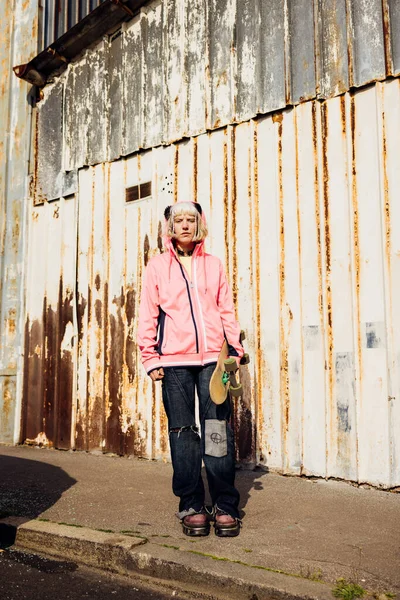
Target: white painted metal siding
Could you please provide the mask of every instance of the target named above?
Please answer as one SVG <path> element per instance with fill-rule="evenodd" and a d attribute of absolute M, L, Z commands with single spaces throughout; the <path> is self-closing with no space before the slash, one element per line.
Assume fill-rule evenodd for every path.
<path fill-rule="evenodd" d="M 136 341 L 137 316 L 143 270 L 149 258 L 160 251 L 163 209 L 174 201 L 187 198 L 199 201 L 208 215 L 210 235 L 206 248 L 223 259 L 232 286 L 238 318 L 247 335 L 246 344 L 252 363 L 240 369 L 246 395 L 235 403 L 234 420 L 238 457 L 242 462 L 262 464 L 280 472 L 342 478 L 387 487 L 400 486 L 400 449 L 396 434 L 400 426 L 400 318 L 396 309 L 400 301 L 400 210 L 397 200 L 399 183 L 400 81 L 393 80 L 320 103 L 316 101 L 172 145 L 133 155 L 126 159 L 82 169 L 79 173 L 77 240 L 77 353 L 73 376 L 77 381 L 72 400 L 76 418 L 71 418 L 71 437 L 76 448 L 103 450 L 155 458 L 168 456 L 168 437 L 159 386 L 152 383 L 141 367 Z M 35 321 L 40 324 L 44 296 L 48 307 L 57 301 L 57 290 L 73 286 L 74 200 L 37 205 L 31 225 L 30 273 L 36 284 L 28 299 L 29 338 Z M 125 203 L 125 188 L 151 180 L 152 199 Z M 60 206 L 59 218 L 55 221 L 55 206 Z M 60 263 L 54 258 L 62 245 Z M 46 359 L 40 368 L 46 371 Z"/>

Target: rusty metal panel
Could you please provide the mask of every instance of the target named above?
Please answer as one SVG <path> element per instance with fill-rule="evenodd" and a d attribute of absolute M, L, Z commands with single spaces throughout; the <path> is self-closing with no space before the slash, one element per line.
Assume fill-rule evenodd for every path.
<path fill-rule="evenodd" d="M 389 477 L 388 409 L 387 346 L 383 265 L 384 247 L 381 228 L 382 206 L 380 202 L 381 184 L 381 173 L 376 167 L 380 161 L 380 146 L 379 141 L 381 134 L 378 119 L 372 119 L 371 115 L 377 115 L 379 110 L 377 90 L 376 86 L 360 94 L 355 95 L 349 102 L 349 112 L 352 123 L 351 136 L 352 151 L 351 158 L 352 169 L 351 180 L 352 190 L 351 199 L 354 218 L 352 226 L 353 258 L 353 276 L 356 293 L 355 298 L 356 321 L 355 326 L 356 350 L 356 369 L 358 376 L 358 456 L 359 479 L 378 483 L 382 480 L 388 481 Z"/>
<path fill-rule="evenodd" d="M 71 439 L 73 411 L 73 385 L 74 375 L 72 350 L 74 333 L 73 312 L 75 281 L 75 255 L 76 239 L 75 216 L 75 200 L 72 195 L 67 198 L 34 207 L 31 215 L 28 257 L 27 300 L 27 313 L 25 326 L 24 377 L 22 404 L 23 408 L 21 442 L 65 449 L 71 448 Z"/>
<path fill-rule="evenodd" d="M 142 134 L 141 146 L 145 148 L 157 145 L 164 139 L 164 123 L 163 104 L 164 100 L 163 91 L 163 69 L 159 68 L 162 63 L 163 51 L 163 36 L 162 32 L 163 4 L 162 0 L 156 0 L 145 7 L 142 13 L 141 23 L 143 78 L 143 91 L 142 108 L 144 116 L 144 120 Z"/>
<path fill-rule="evenodd" d="M 76 285 L 77 343 L 76 386 L 76 414 L 75 447 L 79 450 L 87 450 L 93 446 L 92 440 L 96 430 L 96 418 L 90 415 L 88 391 L 89 337 L 89 305 L 91 297 L 90 277 L 91 269 L 91 240 L 93 201 L 92 182 L 92 169 L 84 169 L 79 172 L 79 193 L 78 200 L 79 206 L 77 223 L 78 233 L 77 246 L 76 277 L 77 281 Z"/>
<path fill-rule="evenodd" d="M 385 42 L 387 49 L 387 70 L 389 75 L 398 75 L 400 72 L 400 4 L 395 0 L 384 0 L 384 21 L 385 31 L 384 29 Z"/>
<path fill-rule="evenodd" d="M 349 84 L 348 52 L 346 14 L 346 0 L 317 0 L 317 44 L 316 49 L 317 87 L 318 96 L 324 98 L 335 96 L 348 90 Z"/>
<path fill-rule="evenodd" d="M 184 39 L 185 15 L 185 0 L 165 0 L 163 4 L 163 32 L 162 51 L 164 66 L 163 96 L 164 108 L 164 138 L 170 142 L 181 139 L 187 130 L 186 116 L 187 112 L 187 96 L 186 89 Z"/>
<path fill-rule="evenodd" d="M 260 12 L 260 4 L 251 0 L 245 0 L 237 4 L 236 27 L 236 39 L 235 39 L 237 62 L 237 79 L 236 114 L 238 122 L 247 120 L 254 115 L 254 109 L 258 103 L 258 84 L 261 78 L 260 60 L 259 51 L 259 41 L 260 31 L 262 30 Z"/>
<path fill-rule="evenodd" d="M 71 170 L 67 172 L 63 172 L 63 126 L 64 88 L 63 81 L 58 80 L 53 86 L 46 89 L 45 98 L 38 104 L 37 143 L 36 192 L 35 199 L 36 203 L 58 199 L 63 196 L 74 194 L 77 190 L 77 170 Z"/>
<path fill-rule="evenodd" d="M 326 449 L 327 445 L 326 432 L 329 428 L 329 416 L 325 402 L 316 400 L 324 398 L 326 393 L 324 340 L 323 299 L 323 245 L 325 240 L 322 235 L 324 219 L 321 215 L 320 198 L 320 179 L 316 176 L 321 169 L 317 131 L 321 131 L 321 121 L 320 106 L 315 103 L 304 103 L 297 108 L 294 118 L 296 145 L 296 185 L 299 257 L 299 283 L 301 299 L 300 311 L 302 324 L 301 347 L 302 377 L 302 459 L 302 472 L 309 475 L 326 475 Z"/>
<path fill-rule="evenodd" d="M 108 105 L 108 82 L 106 66 L 107 65 L 109 45 L 107 41 L 103 41 L 95 51 L 88 51 L 86 58 L 88 65 L 88 79 L 92 85 L 87 86 L 87 81 L 81 83 L 88 87 L 87 102 L 87 155 L 86 164 L 93 165 L 104 161 L 107 154 L 108 137 L 107 122 L 110 116 L 107 111 Z M 118 111 L 122 119 L 121 108 Z M 111 123 L 114 124 L 115 120 L 111 118 Z"/>
<path fill-rule="evenodd" d="M 45 266 L 47 255 L 47 227 L 46 210 L 50 205 L 45 204 L 30 209 L 29 228 L 28 262 L 26 286 L 26 312 L 24 346 L 24 379 L 22 405 L 23 407 L 21 441 L 34 440 L 43 432 L 43 416 L 44 372 L 43 366 L 45 354 L 44 335 L 44 309 L 46 301 L 46 271 Z M 41 265 L 40 269 L 35 270 L 35 265 Z"/>
<path fill-rule="evenodd" d="M 88 164 L 88 109 L 89 88 L 92 87 L 88 85 L 90 68 L 86 54 L 82 60 L 77 63 L 68 70 L 66 75 L 64 123 L 65 131 L 65 146 L 63 151 L 65 168 L 67 171 L 79 168 L 84 165 Z"/>
<path fill-rule="evenodd" d="M 189 9 L 183 0 L 154 0 L 109 40 L 103 39 L 74 63 L 60 76 L 64 86 L 63 118 L 65 126 L 62 152 L 64 169 L 68 171 L 128 155 L 141 149 L 170 143 L 226 125 L 243 121 L 315 98 L 327 98 L 346 92 L 350 86 L 361 86 L 395 72 L 397 57 L 397 8 L 388 0 L 358 0 L 352 3 L 347 0 L 314 0 L 238 2 L 234 0 L 228 2 L 196 0 Z"/>
<path fill-rule="evenodd" d="M 209 72 L 207 98 L 208 102 L 207 109 L 207 127 L 212 129 L 229 123 L 235 119 L 236 109 L 235 103 L 236 91 L 235 79 L 236 75 L 236 56 L 235 42 L 236 0 L 210 0 L 207 11 L 208 27 L 208 48 Z"/>
<path fill-rule="evenodd" d="M 131 24 L 125 31 L 123 37 L 123 50 L 124 54 L 123 69 L 124 93 L 123 97 L 123 101 L 125 113 L 125 124 L 123 153 L 127 155 L 141 148 L 142 133 L 144 116 L 143 107 L 143 82 L 142 59 L 142 42 L 140 20 L 140 16 L 132 20 Z"/>
<path fill-rule="evenodd" d="M 291 0 L 287 3 L 288 19 L 288 29 L 286 42 L 288 51 L 288 70 L 290 77 L 286 94 L 287 103 L 292 104 L 296 104 L 305 100 L 315 97 L 316 87 L 315 60 L 315 50 L 314 45 L 315 41 L 314 30 L 314 11 L 313 4 L 307 0 Z"/>
<path fill-rule="evenodd" d="M 12 6 L 10 2 L 1 3 L 0 12 L 0 53 L 1 73 L 0 100 L 0 118 L 2 126 L 0 134 L 0 442 L 7 443 L 17 442 L 19 438 L 20 422 L 23 327 L 24 285 L 25 264 L 24 259 L 27 198 L 28 194 L 28 166 L 30 158 L 31 114 L 32 116 L 30 86 L 24 82 L 18 82 L 12 74 L 12 66 L 32 57 L 37 53 L 38 25 L 38 3 L 17 1 Z"/>
<path fill-rule="evenodd" d="M 396 308 L 400 304 L 400 207 L 397 198 L 399 179 L 396 157 L 399 153 L 400 109 L 400 90 L 399 79 L 378 86 L 379 98 L 379 110 L 381 117 L 380 123 L 382 131 L 380 142 L 381 172 L 381 212 L 385 215 L 382 220 L 384 255 L 383 265 L 385 281 L 385 295 L 387 339 L 389 424 L 390 458 L 390 482 L 395 486 L 400 479 L 400 447 L 398 435 L 400 424 L 400 404 L 398 400 L 400 393 L 400 314 Z"/>
<path fill-rule="evenodd" d="M 91 187 L 79 198 L 90 198 L 87 209 L 91 218 L 88 305 L 88 333 L 87 337 L 88 349 L 88 359 L 87 366 L 88 370 L 87 393 L 89 426 L 89 450 L 102 449 L 104 445 L 106 409 L 105 367 L 106 304 L 109 240 L 106 229 L 107 217 L 107 204 L 109 200 L 108 187 L 109 181 L 107 164 L 101 164 L 91 170 L 89 182 Z"/>
<path fill-rule="evenodd" d="M 120 32 L 117 36 L 110 40 L 108 54 L 108 88 L 103 88 L 103 100 L 106 104 L 107 108 L 105 112 L 105 120 L 104 127 L 109 127 L 108 140 L 108 160 L 114 160 L 123 154 L 124 138 L 124 134 L 126 119 L 125 87 L 126 83 L 124 78 L 123 57 L 123 38 Z M 133 98 L 129 98 L 128 103 L 131 104 Z"/>
<path fill-rule="evenodd" d="M 351 231 L 352 213 L 349 209 L 351 192 L 348 179 L 348 125 L 348 110 L 346 104 L 346 96 L 330 100 L 321 106 L 321 128 L 317 135 L 320 155 L 318 184 L 320 199 L 321 240 L 322 248 L 321 255 L 324 285 L 322 286 L 325 335 L 326 374 L 327 432 L 327 474 L 334 476 L 356 481 L 358 476 L 357 453 L 357 398 L 355 385 L 356 349 L 353 331 L 353 319 L 352 254 Z"/>
<path fill-rule="evenodd" d="M 203 132 L 205 128 L 207 99 L 205 94 L 210 92 L 207 82 L 207 25 L 206 14 L 208 3 L 204 0 L 192 0 L 190 6 L 190 10 L 185 11 L 186 18 L 184 36 L 185 34 L 184 47 L 184 68 L 187 96 L 186 105 L 187 117 L 185 135 L 194 135 Z"/>
<path fill-rule="evenodd" d="M 286 106 L 285 44 L 285 22 L 284 0 L 260 0 L 259 7 L 261 24 L 258 32 L 259 38 L 258 57 L 259 65 L 259 78 L 257 84 L 258 88 L 257 107 L 256 113 L 263 114 L 270 112 Z"/>
<path fill-rule="evenodd" d="M 238 320 L 247 334 L 245 344 L 252 349 L 255 343 L 254 326 L 254 311 L 257 305 L 254 281 L 254 254 L 253 249 L 255 220 L 253 199 L 256 192 L 254 174 L 255 159 L 254 154 L 254 130 L 251 122 L 228 129 L 228 174 L 230 191 L 225 209 L 227 212 L 229 248 L 229 264 L 228 273 Z M 236 400 L 234 408 L 233 428 L 236 436 L 237 459 L 244 464 L 256 464 L 256 422 L 253 417 L 256 413 L 256 397 L 254 391 L 254 366 L 245 365 L 240 368 L 240 379 L 243 385 L 244 395 Z"/>
<path fill-rule="evenodd" d="M 349 75 L 350 85 L 360 86 L 370 82 L 385 78 L 386 74 L 384 29 L 383 22 L 382 0 L 347 0 L 349 57 Z"/>

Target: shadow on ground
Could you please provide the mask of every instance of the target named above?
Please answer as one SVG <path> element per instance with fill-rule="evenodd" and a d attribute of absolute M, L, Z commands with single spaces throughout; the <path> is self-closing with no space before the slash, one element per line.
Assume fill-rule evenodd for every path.
<path fill-rule="evenodd" d="M 36 518 L 50 507 L 55 504 L 64 492 L 75 484 L 76 480 L 72 478 L 62 469 L 46 463 L 6 456 L 0 456 L 0 520 L 9 517 L 20 517 L 22 523 L 23 522 Z M 16 528 L 0 522 L 0 548 L 9 547 L 15 542 Z"/>

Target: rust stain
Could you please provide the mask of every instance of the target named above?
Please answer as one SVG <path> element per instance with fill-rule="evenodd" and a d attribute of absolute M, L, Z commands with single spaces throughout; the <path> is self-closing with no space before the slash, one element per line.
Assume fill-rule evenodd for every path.
<path fill-rule="evenodd" d="M 57 352 L 58 358 L 58 366 L 57 415 L 56 442 L 57 448 L 64 449 L 69 449 L 71 445 L 72 411 L 72 404 L 74 396 L 73 381 L 74 370 L 72 348 L 72 339 L 68 339 L 73 329 L 73 291 L 68 287 L 63 288 L 63 281 L 60 277 L 59 302 L 58 306 L 59 318 L 59 332 Z"/>
<path fill-rule="evenodd" d="M 391 47 L 391 32 L 390 19 L 389 6 L 388 1 L 384 0 L 382 4 L 383 27 L 385 56 L 386 74 L 388 76 L 394 75 L 393 70 L 393 63 Z"/>
<path fill-rule="evenodd" d="M 19 202 L 14 200 L 12 203 L 12 246 L 13 250 L 17 255 L 20 241 L 20 211 Z"/>
<path fill-rule="evenodd" d="M 60 277 L 58 299 L 56 308 L 52 307 L 44 295 L 41 320 L 35 319 L 31 324 L 28 317 L 25 327 L 24 382 L 23 387 L 21 441 L 31 440 L 30 443 L 43 443 L 43 435 L 46 440 L 46 445 L 62 449 L 69 449 L 71 444 L 73 385 L 72 335 L 73 327 L 73 294 L 70 288 L 63 288 L 62 276 Z"/>
<path fill-rule="evenodd" d="M 231 166 L 232 164 L 231 172 L 231 209 L 232 253 L 232 293 L 236 316 L 237 319 L 238 305 L 238 275 L 237 252 L 237 185 L 236 162 L 236 128 L 234 125 L 231 130 Z"/>
<path fill-rule="evenodd" d="M 326 368 L 327 372 L 329 391 L 329 400 L 330 422 L 334 424 L 334 416 L 337 412 L 333 402 L 334 394 L 334 348 L 333 325 L 332 291 L 331 282 L 331 241 L 330 218 L 329 179 L 328 150 L 328 138 L 329 134 L 328 119 L 328 107 L 326 102 L 321 107 L 322 141 L 323 194 L 324 204 L 324 230 L 325 252 L 325 272 L 326 306 L 326 323 L 327 355 Z M 328 461 L 328 445 L 326 448 L 326 461 Z M 319 240 L 319 249 L 320 247 L 320 238 Z M 327 431 L 327 440 L 329 435 Z M 332 434 L 335 432 L 331 429 Z M 321 312 L 323 308 L 321 304 Z"/>
<path fill-rule="evenodd" d="M 143 247 L 144 265 L 145 266 L 147 266 L 149 259 L 150 245 L 149 238 L 147 234 L 145 234 Z"/>
<path fill-rule="evenodd" d="M 357 183 L 356 154 L 356 119 L 355 100 L 354 95 L 350 95 L 350 100 L 351 141 L 352 187 L 352 210 L 353 216 L 354 270 L 356 301 L 356 317 L 357 339 L 357 352 L 359 367 L 359 377 L 361 383 L 362 377 L 362 356 L 361 333 L 360 310 L 360 290 L 361 264 L 360 255 L 359 224 L 358 196 Z"/>
<path fill-rule="evenodd" d="M 275 123 L 282 124 L 283 120 L 283 113 L 281 112 L 277 113 L 274 113 L 272 116 L 272 120 L 275 125 Z"/>
<path fill-rule="evenodd" d="M 393 306 L 392 301 L 393 297 L 392 288 L 392 253 L 391 230 L 391 212 L 389 186 L 389 181 L 387 159 L 387 138 L 386 115 L 384 111 L 382 111 L 382 157 L 383 167 L 384 199 L 384 213 L 385 235 L 385 254 L 387 266 L 387 273 L 389 289 L 389 312 L 391 321 L 393 324 Z"/>
<path fill-rule="evenodd" d="M 124 290 L 122 289 L 119 297 L 114 296 L 112 302 L 116 307 L 116 317 L 113 313 L 109 315 L 109 359 L 108 382 L 108 415 L 106 421 L 106 449 L 121 455 L 124 453 L 125 440 L 121 425 L 122 401 L 122 383 L 124 356 L 125 336 L 125 331 L 122 312 L 125 306 L 125 297 Z"/>
<path fill-rule="evenodd" d="M 294 113 L 295 161 L 295 174 L 296 196 L 297 241 L 299 262 L 299 285 L 301 302 L 300 300 L 300 322 L 303 323 L 302 294 L 303 286 L 302 263 L 302 245 L 301 222 L 300 191 L 300 171 L 299 148 L 298 117 L 297 116 L 298 112 L 296 109 Z M 302 334 L 301 336 L 301 392 L 302 414 L 304 414 L 304 339 Z M 312 116 L 315 123 L 315 103 L 312 103 Z M 289 308 L 289 310 L 291 320 L 293 317 Z M 304 449 L 302 447 L 302 457 L 304 453 Z M 302 464 L 300 469 L 302 471 Z M 302 445 L 304 442 L 302 439 Z"/>
<path fill-rule="evenodd" d="M 125 311 L 128 330 L 125 345 L 125 359 L 128 370 L 128 376 L 129 384 L 133 384 L 136 374 L 136 361 L 137 349 L 134 332 L 134 328 L 136 304 L 136 292 L 132 287 L 128 287 L 126 291 L 126 296 Z"/>
<path fill-rule="evenodd" d="M 2 432 L 6 433 L 9 425 L 11 425 L 11 418 L 13 413 L 12 409 L 13 405 L 12 379 L 8 377 L 3 377 L 3 390 L 2 413 Z"/>
<path fill-rule="evenodd" d="M 257 452 L 261 460 L 264 442 L 262 434 L 263 428 L 263 406 L 262 402 L 263 394 L 263 389 L 262 385 L 263 377 L 263 356 L 261 342 L 262 329 L 261 324 L 261 315 L 260 270 L 260 224 L 259 201 L 258 140 L 258 132 L 257 123 L 255 120 L 253 134 L 253 159 L 254 195 L 253 199 L 254 205 L 254 223 L 255 279 L 255 341 L 256 379 L 255 385 L 256 393 L 256 406 L 257 410 L 256 419 L 256 427 L 258 432 L 257 443 L 258 445 Z"/>
<path fill-rule="evenodd" d="M 160 254 L 163 253 L 164 248 L 163 247 L 163 229 L 161 221 L 158 221 L 157 241 L 157 246 Z"/>
<path fill-rule="evenodd" d="M 9 335 L 13 337 L 16 331 L 16 326 L 17 310 L 14 308 L 10 308 L 8 312 L 7 318 L 6 319 L 8 336 Z"/>
<path fill-rule="evenodd" d="M 42 193 L 39 184 L 38 172 L 39 166 L 38 162 L 39 150 L 39 118 L 38 111 L 35 109 L 34 126 L 33 159 L 33 176 L 30 182 L 30 195 L 33 199 L 34 206 L 44 203 L 46 199 Z"/>
<path fill-rule="evenodd" d="M 288 309 L 286 302 L 285 277 L 285 235 L 284 212 L 283 174 L 282 145 L 283 125 L 278 120 L 278 172 L 279 194 L 280 243 L 280 252 L 279 275 L 280 284 L 279 288 L 280 302 L 280 381 L 282 408 L 282 464 L 285 465 L 286 459 L 287 434 L 289 429 L 290 405 L 289 373 L 288 352 L 288 342 L 286 334 L 286 321 Z"/>
<path fill-rule="evenodd" d="M 342 135 L 345 141 L 346 139 L 346 104 L 345 95 L 341 95 L 340 98 L 340 111 L 341 117 Z"/>
<path fill-rule="evenodd" d="M 225 129 L 224 132 L 223 159 L 223 168 L 224 182 L 223 195 L 224 217 L 224 231 L 225 253 L 225 269 L 228 274 L 229 272 L 229 257 L 230 253 L 229 234 L 229 176 L 228 157 L 227 134 L 227 129 Z"/>

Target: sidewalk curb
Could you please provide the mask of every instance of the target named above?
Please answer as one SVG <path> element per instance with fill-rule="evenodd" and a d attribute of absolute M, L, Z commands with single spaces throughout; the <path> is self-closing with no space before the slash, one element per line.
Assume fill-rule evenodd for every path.
<path fill-rule="evenodd" d="M 245 565 L 222 558 L 212 557 L 159 544 L 141 538 L 68 525 L 32 520 L 25 523 L 16 518 L 0 519 L 0 523 L 16 528 L 16 539 L 13 548 L 21 551 L 36 552 L 64 560 L 68 558 L 82 565 L 115 572 L 127 576 L 140 576 L 166 583 L 174 583 L 184 591 L 195 590 L 210 598 L 232 597 L 249 600 L 332 600 L 331 588 L 325 584 L 290 575 L 270 571 L 258 566 Z"/>

